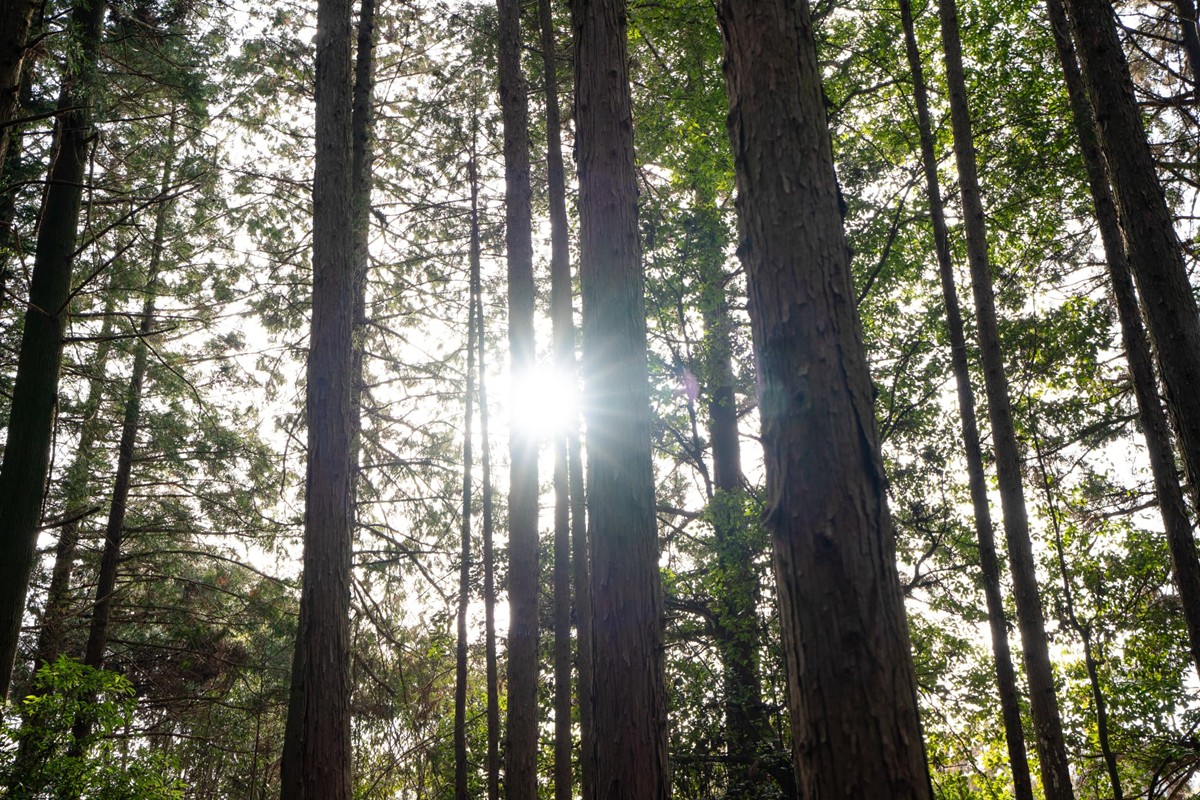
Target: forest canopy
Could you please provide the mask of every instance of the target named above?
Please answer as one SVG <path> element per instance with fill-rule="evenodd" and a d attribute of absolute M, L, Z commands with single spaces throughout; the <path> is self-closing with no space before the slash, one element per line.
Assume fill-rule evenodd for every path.
<path fill-rule="evenodd" d="M 287 0 L 261 5 L 195 0 L 0 0 L 0 797 L 585 800 L 865 797 L 955 800 L 1200 797 L 1200 569 L 1194 532 L 1200 505 L 1200 34 L 1194 0 L 487 0 Z"/>

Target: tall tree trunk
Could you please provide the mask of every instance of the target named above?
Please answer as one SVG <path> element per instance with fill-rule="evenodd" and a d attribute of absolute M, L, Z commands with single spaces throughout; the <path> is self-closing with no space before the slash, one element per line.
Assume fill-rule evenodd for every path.
<path fill-rule="evenodd" d="M 1193 94 L 1200 103 L 1200 29 L 1196 3 L 1192 0 L 1173 0 L 1179 21 L 1182 46 L 1190 69 L 1193 85 Z"/>
<path fill-rule="evenodd" d="M 1116 755 L 1111 747 L 1106 700 L 1098 677 L 1098 663 L 1094 653 L 1091 632 L 1091 621 L 1085 622 L 1078 616 L 1063 544 L 1060 519 L 1045 458 L 1035 428 L 1033 441 L 1043 488 L 1054 534 L 1054 544 L 1063 592 L 1062 610 L 1065 614 L 1067 625 L 1079 635 L 1084 647 L 1084 661 L 1094 705 L 1098 740 L 1113 794 L 1113 800 L 1124 800 Z"/>
<path fill-rule="evenodd" d="M 43 201 L 33 271 L 9 419 L 8 438 L 0 471 L 0 702 L 7 697 L 35 552 L 38 522 L 49 464 L 49 455 L 81 201 L 87 161 L 92 139 L 92 86 L 106 6 L 103 0 L 93 0 L 73 6 L 70 26 L 78 52 L 64 75 L 58 105 L 53 155 Z"/>
<path fill-rule="evenodd" d="M 762 696 L 760 661 L 761 639 L 758 609 L 761 599 L 760 575 L 754 561 L 760 550 L 754 530 L 747 523 L 733 367 L 732 335 L 734 326 L 726 290 L 725 241 L 719 212 L 712 197 L 698 189 L 688 227 L 696 248 L 693 255 L 703 280 L 701 306 L 705 335 L 704 369 L 713 467 L 712 476 L 713 495 L 708 498 L 709 516 L 713 525 L 716 559 L 717 591 L 714 620 L 714 634 L 721 661 L 728 776 L 726 794 L 730 796 L 766 796 L 773 782 L 785 798 L 795 798 L 796 780 L 790 758 L 772 746 L 770 726 Z"/>
<path fill-rule="evenodd" d="M 372 166 L 375 4 L 374 0 L 361 0 L 357 30 L 351 120 L 351 148 L 353 249 L 352 256 L 354 275 L 354 399 L 354 465 L 356 474 L 353 487 L 355 511 L 357 517 L 357 477 L 360 470 L 362 418 L 366 379 L 364 372 L 364 340 L 367 326 L 366 297 L 370 259 L 369 247 L 372 180 Z"/>
<path fill-rule="evenodd" d="M 910 0 L 899 0 L 909 65 L 912 72 L 922 158 L 949 336 L 952 366 L 956 383 L 969 485 L 979 551 L 979 558 L 995 664 L 998 691 L 1016 800 L 1033 800 L 1032 782 L 1023 733 L 1019 693 L 1008 640 L 1008 621 L 1004 606 L 1000 567 L 997 555 L 973 390 L 971 381 L 964 325 L 957 294 L 951 250 L 938 178 L 933 131 L 921 58 L 916 39 Z"/>
<path fill-rule="evenodd" d="M 1172 561 L 1174 579 L 1180 595 L 1194 664 L 1200 672 L 1200 563 L 1182 490 L 1177 477 L 1169 425 L 1158 394 L 1151 349 L 1144 330 L 1116 209 L 1112 196 L 1103 155 L 1097 136 L 1093 111 L 1080 74 L 1065 9 L 1061 0 L 1046 0 L 1056 47 L 1063 70 L 1103 245 L 1134 390 Z"/>
<path fill-rule="evenodd" d="M 1051 665 L 1033 555 L 1021 471 L 1021 457 L 1012 418 L 1008 383 L 1002 358 L 984 218 L 964 76 L 957 13 L 954 0 L 939 0 L 956 160 L 958 168 L 979 341 L 998 478 L 1020 632 L 1043 787 L 1047 800 L 1073 800 L 1073 791 Z"/>
<path fill-rule="evenodd" d="M 4 164 L 13 128 L 12 123 L 19 107 L 20 89 L 27 46 L 27 39 L 35 10 L 38 4 L 32 0 L 0 0 L 0 19 L 3 23 L 0 27 L 0 164 Z"/>
<path fill-rule="evenodd" d="M 88 493 L 88 484 L 94 467 L 93 461 L 97 443 L 103 432 L 104 424 L 99 414 L 103 399 L 108 356 L 111 349 L 112 322 L 116 303 L 116 293 L 110 290 L 106 294 L 106 302 L 98 345 L 89 369 L 91 376 L 88 392 L 82 408 L 80 438 L 73 460 L 64 477 L 65 513 L 73 516 L 82 512 L 93 498 Z M 80 517 L 76 517 L 62 527 L 55 551 L 55 559 L 35 652 L 35 665 L 53 663 L 63 651 L 66 623 L 70 608 L 70 587 L 78 548 Z"/>
<path fill-rule="evenodd" d="M 486 374 L 486 332 L 481 283 L 481 246 L 479 232 L 479 186 L 477 166 L 478 155 L 473 135 L 473 144 L 470 176 L 472 237 L 470 258 L 471 280 L 477 337 L 480 429 L 482 508 L 482 542 L 484 571 L 487 761 L 487 800 L 499 800 L 500 755 L 499 688 L 495 621 L 496 594 L 493 537 L 493 498 L 491 476 L 489 413 Z"/>
<path fill-rule="evenodd" d="M 505 795 L 510 800 L 535 800 L 537 792 L 538 714 L 538 623 L 539 607 L 537 443 L 533 432 L 513 423 L 510 427 L 509 540 L 508 596 L 510 616 L 508 639 L 508 692 L 505 763 Z M 534 370 L 534 291 L 532 257 L 531 202 L 527 88 L 521 66 L 522 41 L 519 0 L 497 0 L 499 15 L 499 66 L 500 100 L 504 131 L 509 365 L 515 408 L 518 385 Z"/>
<path fill-rule="evenodd" d="M 1135 98 L 1128 65 L 1118 39 L 1114 14 L 1108 0 L 1070 0 L 1066 3 L 1086 91 L 1091 101 L 1125 238 L 1129 264 L 1142 299 L 1142 305 L 1166 390 L 1167 403 L 1179 440 L 1186 472 L 1196 506 L 1200 507 L 1200 359 L 1200 318 L 1170 211 L 1159 180 Z"/>
<path fill-rule="evenodd" d="M 352 152 L 351 0 L 318 0 L 315 93 L 316 152 L 313 191 L 313 296 L 306 404 L 308 466 L 306 479 L 304 557 L 299 620 L 281 772 L 282 800 L 349 800 L 351 793 L 350 695 L 350 592 L 353 519 L 355 357 L 353 351 L 356 279 L 354 264 Z"/>
<path fill-rule="evenodd" d="M 97 670 L 103 668 L 120 561 L 135 447 L 141 420 L 140 410 L 149 353 L 148 339 L 153 333 L 159 274 L 162 266 L 165 238 L 171 203 L 163 199 L 157 207 L 136 349 L 127 391 L 111 501 L 105 531 L 104 543 L 84 659 L 84 664 Z M 175 156 L 175 122 L 172 118 L 159 195 L 164 197 L 171 185 Z M 91 734 L 91 722 L 78 716 L 73 727 L 74 747 L 78 750 Z"/>
<path fill-rule="evenodd" d="M 19 136 L 11 137 L 5 160 L 0 161 L 0 314 L 11 304 L 9 282 L 13 275 L 9 265 L 14 260 L 19 242 L 14 224 L 16 215 L 19 178 L 22 168 L 21 162 L 22 140 Z"/>
<path fill-rule="evenodd" d="M 476 349 L 475 344 L 476 327 L 474 300 L 475 292 L 472 284 L 469 294 L 466 383 L 464 396 L 463 495 L 460 552 L 459 597 L 457 613 L 456 670 L 454 732 L 455 770 L 455 800 L 469 799 L 466 728 L 468 665 L 468 647 L 467 614 L 469 602 L 471 559 L 472 479 L 473 463 L 472 436 L 473 405 L 475 390 L 474 374 Z M 476 258 L 479 236 L 472 218 L 471 243 L 471 259 Z M 474 165 L 472 160 L 471 171 L 473 177 Z"/>
<path fill-rule="evenodd" d="M 586 497 L 578 415 L 571 420 L 567 436 L 568 473 L 571 505 L 571 542 L 572 576 L 577 644 L 575 655 L 577 682 L 575 697 L 579 715 L 580 739 L 580 787 L 582 800 L 595 800 L 594 725 L 593 680 L 593 635 L 589 551 L 586 523 Z M 578 373 L 573 358 L 571 374 L 571 386 L 577 386 Z"/>
<path fill-rule="evenodd" d="M 895 561 L 893 536 L 872 407 L 872 392 L 854 300 L 808 3 L 791 0 L 721 0 L 716 7 L 723 34 L 730 109 L 728 120 L 737 180 L 742 256 L 747 272 L 767 478 L 766 524 L 772 536 L 789 687 L 793 750 L 801 797 L 931 798 L 931 789 L 921 735 L 911 654 Z"/>
<path fill-rule="evenodd" d="M 88 492 L 96 447 L 104 428 L 99 412 L 104 398 L 105 372 L 111 344 L 112 323 L 116 302 L 116 292 L 108 291 L 98 346 L 90 365 L 89 389 L 81 411 L 80 440 L 63 480 L 64 508 L 70 519 L 61 527 L 34 656 L 34 669 L 55 662 L 63 652 L 67 621 L 71 604 L 71 583 L 78 547 L 80 523 L 85 515 L 100 508 L 85 509 L 91 498 Z M 23 732 L 18 741 L 18 752 L 10 773 L 7 797 L 17 800 L 34 797 L 42 788 L 29 779 L 44 751 L 46 730 L 35 729 Z M 22 719 L 22 726 L 28 725 L 28 720 Z"/>
<path fill-rule="evenodd" d="M 667 708 L 664 674 L 662 607 L 651 447 L 643 278 L 640 256 L 624 0 L 579 0 L 573 4 L 576 51 L 576 109 L 580 223 L 580 269 L 583 311 L 583 362 L 587 440 L 587 503 L 591 564 L 590 574 L 593 648 L 593 747 L 596 797 L 605 800 L 665 800 L 670 794 L 667 747 Z"/>
<path fill-rule="evenodd" d="M 547 144 L 547 184 L 551 230 L 551 312 L 555 369 L 563 379 L 573 378 L 575 373 L 573 303 L 569 253 L 569 234 L 566 209 L 564 166 L 560 136 L 561 124 L 559 107 L 553 17 L 550 0 L 539 0 L 538 5 L 546 114 Z M 571 644 L 571 487 L 569 481 L 568 430 L 556 430 L 554 434 L 554 461 L 553 482 L 555 501 L 553 559 L 554 623 L 554 719 L 555 731 L 553 780 L 556 800 L 571 800 L 573 793 L 571 694 L 572 649 Z"/>

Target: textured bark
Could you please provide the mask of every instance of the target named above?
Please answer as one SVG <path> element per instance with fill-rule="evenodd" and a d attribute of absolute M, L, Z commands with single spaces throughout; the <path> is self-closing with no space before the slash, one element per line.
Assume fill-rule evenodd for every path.
<path fill-rule="evenodd" d="M 1104 250 L 1143 432 L 1172 560 L 1174 580 L 1179 591 L 1194 665 L 1200 672 L 1200 564 L 1183 494 L 1177 477 L 1169 424 L 1158 395 L 1152 352 L 1143 326 L 1118 217 L 1095 127 L 1094 116 L 1079 69 L 1062 0 L 1046 0 L 1057 50 L 1063 69 Z"/>
<path fill-rule="evenodd" d="M 509 427 L 510 469 L 508 514 L 509 524 L 509 556 L 508 589 L 509 612 L 505 770 L 505 796 L 510 800 L 533 800 L 537 797 L 538 703 L 538 625 L 539 607 L 537 441 L 531 431 L 514 424 Z M 534 370 L 534 289 L 532 260 L 531 203 L 527 86 L 520 63 L 522 44 L 519 0 L 497 0 L 499 15 L 499 49 L 500 101 L 504 131 L 509 366 L 515 405 L 517 385 Z"/>
<path fill-rule="evenodd" d="M 580 224 L 580 267 L 583 321 L 584 410 L 587 434 L 587 505 L 591 562 L 590 574 L 593 647 L 593 741 L 590 756 L 594 760 L 596 797 L 605 800 L 665 800 L 670 794 L 667 754 L 667 706 L 664 679 L 662 607 L 651 451 L 643 278 L 638 233 L 630 93 L 628 84 L 625 5 L 623 0 L 579 0 L 573 4 L 576 51 L 576 110 Z"/>
<path fill-rule="evenodd" d="M 475 332 L 474 293 L 472 289 L 468 315 L 466 386 L 464 396 L 464 422 L 462 512 L 460 550 L 459 593 L 456 628 L 456 671 L 454 720 L 455 794 L 456 800 L 465 800 L 469 798 L 466 730 L 468 665 L 468 644 L 467 615 L 469 600 L 471 562 L 472 476 L 473 466 L 472 434 L 475 356 Z M 478 227 L 473 215 L 470 241 L 472 263 L 478 257 L 479 241 Z M 475 184 L 474 155 L 470 167 L 473 189 Z"/>
<path fill-rule="evenodd" d="M 979 342 L 1005 529 L 1033 723 L 1044 792 L 1048 800 L 1073 800 L 1074 795 L 1063 736 L 1033 555 L 1021 471 L 1021 457 L 1012 418 L 1008 383 L 1001 352 L 985 223 L 964 76 L 955 0 L 939 0 L 956 160 L 958 169 Z"/>
<path fill-rule="evenodd" d="M 37 3 L 32 0 L 0 0 L 0 49 L 0 164 L 4 164 L 12 130 L 11 122 L 15 119 L 19 103 L 20 89 L 28 35 Z"/>
<path fill-rule="evenodd" d="M 350 641 L 349 618 L 353 516 L 355 362 L 353 348 L 356 280 L 353 255 L 351 16 L 351 0 L 318 0 L 316 50 L 316 153 L 313 192 L 313 298 L 306 403 L 308 465 L 306 478 L 304 555 L 300 612 L 281 772 L 281 795 L 284 800 L 350 800 L 351 791 L 350 702 Z"/>
<path fill-rule="evenodd" d="M 106 5 L 100 0 L 76 4 L 71 13 L 71 30 L 75 32 L 78 55 L 65 75 L 58 103 L 53 152 L 42 210 L 9 421 L 8 434 L 0 475 L 0 701 L 7 697 L 37 540 L 37 527 L 49 464 L 49 453 L 84 178 L 93 133 L 91 83 L 96 63 Z"/>
<path fill-rule="evenodd" d="M 921 58 L 915 34 L 910 0 L 899 0 L 905 36 L 907 58 L 912 74 L 921 150 L 950 344 L 952 366 L 956 384 L 968 478 L 979 551 L 979 558 L 995 664 L 997 684 L 1016 800 L 1033 800 L 1032 782 L 1023 733 L 1019 694 L 1008 638 L 1008 621 L 1004 606 L 1000 567 L 996 549 L 973 389 L 971 381 L 964 325 L 955 284 L 954 268 L 938 176 L 933 131 Z"/>
<path fill-rule="evenodd" d="M 1200 319 L 1169 209 L 1155 170 L 1154 161 L 1139 113 L 1125 55 L 1120 46 L 1112 7 L 1107 0 L 1069 0 L 1066 4 L 1084 83 L 1092 106 L 1125 239 L 1129 264 L 1138 288 L 1145 317 L 1166 389 L 1168 409 L 1175 427 L 1194 503 L 1200 504 L 1200 391 Z"/>
<path fill-rule="evenodd" d="M 573 793 L 571 694 L 572 649 L 571 644 L 571 490 L 569 478 L 568 430 L 554 431 L 554 455 L 553 484 L 555 500 L 553 558 L 554 626 L 554 756 L 553 779 L 555 800 L 571 800 Z M 547 184 L 551 229 L 551 313 L 555 369 L 564 377 L 575 375 L 573 307 L 569 252 L 569 234 L 566 209 L 564 167 L 560 134 L 561 124 L 559 107 L 553 18 L 550 0 L 539 0 L 538 5 L 546 114 L 547 144 Z"/>
<path fill-rule="evenodd" d="M 919 721 L 911 655 L 895 561 L 893 536 L 872 408 L 872 394 L 855 305 L 808 5 L 794 0 L 721 0 L 717 9 L 725 43 L 725 72 L 730 104 L 729 126 L 737 179 L 742 258 L 747 271 L 767 481 L 766 524 L 772 536 L 788 678 L 793 746 L 801 797 L 930 798 L 931 792 Z"/>

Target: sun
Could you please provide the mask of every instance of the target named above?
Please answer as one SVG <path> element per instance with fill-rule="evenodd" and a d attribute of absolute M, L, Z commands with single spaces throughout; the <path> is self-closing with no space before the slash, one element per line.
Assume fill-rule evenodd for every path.
<path fill-rule="evenodd" d="M 579 391 L 575 379 L 559 371 L 540 365 L 529 372 L 512 375 L 511 422 L 513 429 L 541 440 L 563 433 L 578 419 L 579 407 Z"/>

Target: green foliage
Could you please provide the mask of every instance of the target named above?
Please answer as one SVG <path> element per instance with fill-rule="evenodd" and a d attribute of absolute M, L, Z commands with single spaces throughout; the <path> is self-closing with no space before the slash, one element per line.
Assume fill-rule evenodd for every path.
<path fill-rule="evenodd" d="M 65 656 L 37 671 L 32 692 L 19 703 L 19 716 L 8 716 L 0 727 L 0 738 L 9 744 L 0 751 L 0 783 L 9 787 L 9 798 L 73 797 L 85 800 L 177 800 L 183 796 L 183 783 L 174 777 L 179 769 L 170 757 L 139 740 L 126 738 L 130 728 L 138 723 L 137 702 L 132 684 L 118 673 L 94 669 Z M 76 739 L 73 730 L 85 725 L 89 733 L 83 740 Z"/>

